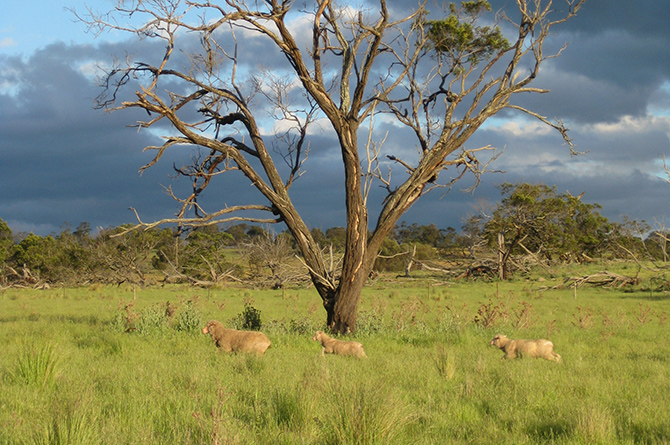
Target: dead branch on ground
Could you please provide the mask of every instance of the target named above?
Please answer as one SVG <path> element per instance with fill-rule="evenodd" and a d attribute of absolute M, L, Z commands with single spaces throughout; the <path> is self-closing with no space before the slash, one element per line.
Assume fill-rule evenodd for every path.
<path fill-rule="evenodd" d="M 607 271 L 603 271 L 594 274 L 577 277 L 569 277 L 564 280 L 564 282 L 549 289 L 562 289 L 570 287 L 580 287 L 586 284 L 596 286 L 620 288 L 626 286 L 639 284 L 640 280 L 637 276 L 633 277 L 625 276 Z"/>

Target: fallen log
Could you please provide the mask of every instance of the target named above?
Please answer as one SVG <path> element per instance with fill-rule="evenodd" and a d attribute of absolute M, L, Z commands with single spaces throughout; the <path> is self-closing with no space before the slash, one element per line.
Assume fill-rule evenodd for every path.
<path fill-rule="evenodd" d="M 594 274 L 577 277 L 568 277 L 559 285 L 552 287 L 552 289 L 562 289 L 568 287 L 580 287 L 586 284 L 589 284 L 594 286 L 613 287 L 620 288 L 624 286 L 635 285 L 639 284 L 640 281 L 638 277 L 632 277 L 621 275 L 607 271 L 603 271 Z"/>

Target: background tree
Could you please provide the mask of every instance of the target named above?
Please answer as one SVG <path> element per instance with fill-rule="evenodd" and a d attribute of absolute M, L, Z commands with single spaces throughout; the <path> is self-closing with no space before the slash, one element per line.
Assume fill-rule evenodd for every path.
<path fill-rule="evenodd" d="M 57 280 L 57 274 L 56 269 L 59 262 L 57 244 L 53 236 L 41 237 L 31 233 L 14 247 L 10 261 L 16 270 L 22 270 L 21 275 L 31 279 L 37 284 L 47 281 L 53 282 Z"/>
<path fill-rule="evenodd" d="M 452 246 L 456 235 L 455 229 L 451 227 L 444 229 L 439 229 L 435 224 L 421 225 L 414 223 L 408 226 L 404 221 L 390 234 L 394 238 L 401 244 L 419 243 L 439 248 L 444 248 Z"/>
<path fill-rule="evenodd" d="M 237 244 L 241 243 L 245 241 L 247 237 L 247 232 L 249 229 L 249 225 L 245 223 L 236 224 L 229 227 L 224 231 L 231 236 L 232 240 L 232 244 Z"/>
<path fill-rule="evenodd" d="M 55 239 L 53 251 L 55 257 L 51 264 L 48 277 L 54 278 L 61 283 L 74 284 L 84 284 L 95 280 L 95 275 L 101 272 L 98 269 L 101 264 L 95 261 L 94 249 L 92 243 L 92 239 L 89 234 L 91 230 L 88 223 L 82 222 L 75 230 L 71 231 L 69 226 L 66 225 Z"/>
<path fill-rule="evenodd" d="M 509 101 L 514 94 L 546 92 L 529 86 L 539 73 L 542 62 L 558 54 L 544 54 L 544 43 L 552 27 L 574 16 L 585 0 L 568 1 L 562 17 L 552 11 L 550 0 L 516 0 L 516 10 L 503 17 L 514 29 L 508 42 L 491 16 L 483 27 L 480 19 L 492 9 L 487 1 L 469 1 L 448 7 L 445 18 L 429 18 L 425 1 L 404 17 L 391 17 L 386 0 L 379 0 L 374 9 L 352 12 L 349 4 L 337 5 L 335 0 L 296 2 L 288 0 L 245 1 L 229 0 L 222 4 L 172 0 L 154 0 L 150 2 L 120 2 L 114 12 L 81 18 L 96 31 L 117 30 L 135 33 L 146 41 L 161 40 L 166 50 L 154 60 L 133 61 L 114 67 L 105 76 L 106 93 L 99 98 L 99 106 L 114 109 L 140 108 L 151 116 L 137 125 L 143 128 L 168 124 L 174 129 L 161 146 L 147 147 L 158 154 L 144 169 L 157 163 L 166 151 L 182 145 L 200 149 L 190 166 L 177 169 L 178 174 L 192 180 L 192 190 L 185 196 L 172 195 L 181 204 L 177 216 L 152 223 L 139 223 L 137 227 L 152 227 L 159 223 L 177 223 L 181 228 L 243 220 L 260 223 L 284 223 L 296 242 L 327 314 L 327 324 L 333 332 L 346 333 L 355 330 L 360 293 L 387 235 L 417 199 L 435 187 L 449 186 L 468 172 L 480 175 L 487 165 L 476 158 L 482 149 L 465 149 L 465 142 L 492 116 L 507 108 L 525 113 L 558 130 L 572 148 L 565 127 Z M 346 217 L 346 236 L 341 276 L 333 277 L 318 245 L 292 201 L 289 190 L 302 174 L 308 146 L 308 127 L 318 118 L 326 118 L 337 137 L 344 174 Z M 384 155 L 406 173 L 399 181 L 381 171 L 382 139 L 371 137 L 377 112 L 389 113 L 416 138 L 418 156 L 406 160 L 391 152 Z M 199 199 L 221 172 L 235 171 L 245 176 L 262 196 L 261 203 L 206 210 Z M 240 80 L 237 34 L 255 32 L 284 55 L 287 64 Z M 368 213 L 368 199 L 373 181 L 378 181 L 387 191 L 375 222 Z M 299 43 L 302 31 L 291 27 L 290 18 L 298 14 L 310 20 L 312 34 L 308 49 Z M 265 111 L 284 123 L 274 136 L 265 137 L 258 120 Z M 122 86 L 135 84 L 135 97 L 119 102 Z M 439 173 L 448 168 L 454 169 L 453 179 L 440 181 Z M 256 65 L 256 54 L 247 54 Z"/>
<path fill-rule="evenodd" d="M 660 264 L 656 262 L 659 260 L 667 263 L 667 244 L 669 236 L 664 224 L 656 221 L 653 226 L 644 220 L 635 220 L 625 216 L 622 221 L 615 223 L 611 236 L 611 250 L 614 257 L 619 258 L 632 259 L 641 268 L 657 271 L 667 268 L 667 264 Z"/>
<path fill-rule="evenodd" d="M 95 261 L 99 262 L 105 270 L 100 271 L 99 280 L 119 284 L 125 282 L 144 285 L 147 281 L 147 276 L 153 271 L 157 252 L 162 246 L 171 245 L 173 239 L 171 230 L 160 230 L 154 229 L 142 231 L 135 231 L 124 237 L 114 236 L 127 230 L 129 225 L 122 226 L 102 230 L 94 242 Z"/>
<path fill-rule="evenodd" d="M 461 247 L 472 259 L 476 258 L 476 251 L 481 247 L 486 245 L 486 240 L 483 233 L 485 223 L 488 219 L 486 215 L 479 214 L 470 216 L 462 227 L 462 231 L 456 240 L 457 245 Z"/>
<path fill-rule="evenodd" d="M 500 265 L 504 270 L 510 255 L 531 253 L 537 256 L 551 260 L 557 258 L 578 260 L 587 256 L 593 256 L 608 246 L 608 242 L 613 227 L 608 220 L 598 212 L 600 205 L 581 202 L 581 196 L 575 197 L 569 193 L 557 194 L 554 187 L 522 183 L 512 184 L 506 183 L 501 185 L 502 201 L 494 211 L 492 217 L 484 226 L 483 233 L 491 248 L 498 249 L 499 237 L 502 233 L 505 242 L 503 249 L 503 259 Z"/>
<path fill-rule="evenodd" d="M 327 243 L 333 246 L 333 248 L 339 251 L 344 251 L 346 244 L 346 240 L 347 232 L 344 227 L 333 227 L 326 229 L 325 233 L 326 237 Z"/>
<path fill-rule="evenodd" d="M 12 250 L 14 244 L 12 236 L 12 232 L 10 228 L 4 220 L 0 219 L 0 284 L 4 284 L 6 281 L 6 272 L 7 261 L 10 257 Z"/>
<path fill-rule="evenodd" d="M 72 233 L 73 236 L 82 242 L 90 240 L 90 236 L 91 230 L 90 223 L 86 222 L 81 222 L 77 227 Z"/>
<path fill-rule="evenodd" d="M 253 277 L 257 280 L 264 281 L 265 271 L 269 271 L 270 286 L 275 289 L 282 289 L 287 283 L 298 281 L 301 274 L 296 272 L 292 266 L 290 260 L 295 258 L 295 252 L 292 246 L 290 235 L 283 233 L 276 235 L 267 230 L 264 234 L 252 238 L 241 246 L 246 253 Z"/>

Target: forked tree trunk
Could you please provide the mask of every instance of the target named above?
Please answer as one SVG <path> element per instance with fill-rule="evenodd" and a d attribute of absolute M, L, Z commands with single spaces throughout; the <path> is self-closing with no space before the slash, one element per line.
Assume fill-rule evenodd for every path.
<path fill-rule="evenodd" d="M 373 268 L 377 252 L 377 248 L 373 245 L 369 245 L 366 238 L 355 248 L 345 250 L 342 273 L 337 288 L 321 294 L 327 315 L 327 326 L 334 333 L 343 335 L 354 333 L 357 328 L 357 316 L 361 293 Z"/>
<path fill-rule="evenodd" d="M 342 334 L 348 334 L 356 331 L 357 315 L 361 292 L 373 266 L 376 255 L 376 250 L 368 245 L 368 216 L 365 201 L 362 194 L 361 181 L 362 175 L 358 153 L 357 134 L 358 124 L 357 120 L 345 119 L 338 129 L 345 173 L 345 200 L 347 216 L 347 235 L 341 276 L 337 288 L 324 301 L 324 307 L 327 313 L 327 325 L 332 332 Z"/>
<path fill-rule="evenodd" d="M 358 273 L 352 280 L 341 280 L 338 288 L 333 294 L 329 304 L 324 304 L 327 314 L 327 324 L 330 330 L 334 333 L 345 335 L 356 331 L 357 325 L 357 315 L 361 292 L 368 277 Z"/>

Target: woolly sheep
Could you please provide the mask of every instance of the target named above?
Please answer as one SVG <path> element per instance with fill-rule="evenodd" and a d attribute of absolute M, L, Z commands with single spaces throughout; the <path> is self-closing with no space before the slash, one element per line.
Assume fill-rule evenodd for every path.
<path fill-rule="evenodd" d="M 323 357 L 326 353 L 331 354 L 337 354 L 345 356 L 353 356 L 359 358 L 368 358 L 361 343 L 354 341 L 344 341 L 335 339 L 330 337 L 322 331 L 317 331 L 313 337 L 313 341 L 319 341 L 323 347 L 321 353 Z"/>
<path fill-rule="evenodd" d="M 213 320 L 208 322 L 206 326 L 202 329 L 203 334 L 209 334 L 219 349 L 225 352 L 237 352 L 254 353 L 258 355 L 263 355 L 267 349 L 271 346 L 271 342 L 263 332 L 249 331 L 243 331 L 232 329 L 226 329 L 219 321 Z"/>
<path fill-rule="evenodd" d="M 542 358 L 557 362 L 561 362 L 561 356 L 553 351 L 554 346 L 552 342 L 546 339 L 528 340 L 513 340 L 504 335 L 499 334 L 494 337 L 490 343 L 505 352 L 503 359 L 510 359 L 527 357 L 534 358 Z"/>

